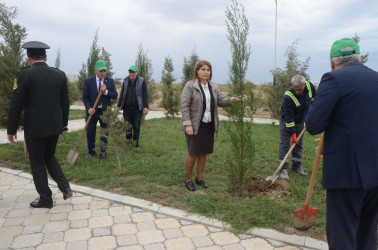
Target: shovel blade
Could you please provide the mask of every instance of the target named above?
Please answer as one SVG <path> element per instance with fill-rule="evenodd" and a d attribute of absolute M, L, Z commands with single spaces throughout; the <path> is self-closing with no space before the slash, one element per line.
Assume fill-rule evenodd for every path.
<path fill-rule="evenodd" d="M 271 175 L 273 176 L 269 176 L 264 180 L 268 181 L 272 181 L 272 184 L 277 180 L 278 176 L 279 175 Z"/>
<path fill-rule="evenodd" d="M 318 209 L 316 208 L 301 208 L 303 209 L 298 209 L 298 210 L 294 212 L 294 227 L 299 230 L 306 230 L 313 226 L 315 224 L 318 212 Z"/>
<path fill-rule="evenodd" d="M 70 164 L 74 164 L 79 155 L 78 151 L 74 150 L 70 150 L 68 153 L 67 157 L 66 162 Z"/>

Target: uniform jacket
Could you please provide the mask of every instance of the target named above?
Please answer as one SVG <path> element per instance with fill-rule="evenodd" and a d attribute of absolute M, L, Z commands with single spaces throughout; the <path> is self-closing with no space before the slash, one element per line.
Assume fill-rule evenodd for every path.
<path fill-rule="evenodd" d="M 143 108 L 148 108 L 148 94 L 146 84 L 144 78 L 137 76 L 136 81 L 136 93 L 138 102 L 139 110 L 143 110 Z M 123 82 L 122 88 L 118 102 L 117 107 L 120 107 L 122 110 L 126 99 L 125 101 L 130 77 L 126 77 Z"/>
<path fill-rule="evenodd" d="M 66 74 L 58 69 L 49 67 L 45 62 L 35 62 L 32 66 L 19 71 L 16 76 L 17 83 L 15 84 L 9 111 L 7 131 L 8 134 L 16 134 L 19 121 L 22 110 L 24 110 L 24 131 L 26 139 L 38 138 L 61 134 L 64 127 L 68 125 L 69 102 Z"/>
<path fill-rule="evenodd" d="M 316 94 L 316 90 L 314 86 L 311 82 L 307 82 L 304 91 L 302 95 L 296 95 L 292 87 L 286 90 L 285 94 L 282 102 L 280 114 L 280 120 L 285 123 L 286 130 L 290 135 L 296 132 L 295 130 L 295 126 L 304 122 L 305 117 L 314 98 Z M 292 95 L 296 100 L 295 102 L 289 95 Z M 286 93 L 289 92 L 287 95 Z"/>
<path fill-rule="evenodd" d="M 325 141 L 323 153 L 323 186 L 328 189 L 335 188 L 362 188 L 366 189 L 378 186 L 378 90 L 378 73 L 358 62 L 354 61 L 346 64 L 341 68 L 323 75 L 314 103 L 312 104 L 305 120 L 307 129 L 310 134 L 318 134 L 325 131 Z"/>
<path fill-rule="evenodd" d="M 92 76 L 92 77 L 87 78 L 84 83 L 83 98 L 83 102 L 85 106 L 86 110 L 88 110 L 93 107 L 97 98 L 98 94 L 98 84 L 96 80 L 96 76 Z M 113 79 L 107 76 L 106 75 L 103 82 L 107 87 L 107 91 L 109 92 L 105 95 L 104 93 L 101 98 L 102 106 L 102 107 L 105 111 L 108 106 L 111 106 L 111 99 L 116 99 L 118 95 L 118 94 L 115 88 L 114 81 Z"/>
<path fill-rule="evenodd" d="M 180 129 L 185 132 L 185 126 L 189 125 L 193 125 L 194 136 L 198 133 L 199 126 L 201 121 L 203 110 L 203 96 L 199 84 L 198 79 L 187 82 L 182 92 L 181 99 L 181 120 Z M 219 119 L 217 110 L 217 106 L 223 107 L 230 106 L 231 104 L 228 98 L 222 95 L 217 85 L 211 82 L 210 83 L 213 94 L 215 104 L 214 111 L 214 128 L 216 133 L 218 130 Z"/>

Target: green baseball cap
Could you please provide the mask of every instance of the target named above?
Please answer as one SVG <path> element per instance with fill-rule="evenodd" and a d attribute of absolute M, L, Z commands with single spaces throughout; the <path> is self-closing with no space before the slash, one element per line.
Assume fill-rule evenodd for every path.
<path fill-rule="evenodd" d="M 133 65 L 129 67 L 128 71 L 138 72 L 138 68 L 134 65 Z"/>
<path fill-rule="evenodd" d="M 106 62 L 102 60 L 98 60 L 95 65 L 95 68 L 99 70 L 107 70 L 106 66 Z"/>
<path fill-rule="evenodd" d="M 331 48 L 330 57 L 330 58 L 342 56 L 346 56 L 354 54 L 360 54 L 360 50 L 358 45 L 353 38 L 344 38 L 334 42 Z M 348 51 L 340 51 L 345 48 L 346 48 L 349 47 L 353 49 L 354 50 Z"/>

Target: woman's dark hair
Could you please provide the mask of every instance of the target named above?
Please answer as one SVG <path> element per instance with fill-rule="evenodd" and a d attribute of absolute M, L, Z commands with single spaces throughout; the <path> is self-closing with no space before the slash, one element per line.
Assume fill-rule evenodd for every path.
<path fill-rule="evenodd" d="M 194 72 L 194 79 L 192 80 L 198 79 L 198 75 L 197 71 L 202 67 L 205 65 L 207 65 L 210 69 L 210 75 L 209 80 L 213 79 L 212 78 L 212 67 L 210 62 L 206 60 L 202 60 L 198 62 L 195 67 Z"/>

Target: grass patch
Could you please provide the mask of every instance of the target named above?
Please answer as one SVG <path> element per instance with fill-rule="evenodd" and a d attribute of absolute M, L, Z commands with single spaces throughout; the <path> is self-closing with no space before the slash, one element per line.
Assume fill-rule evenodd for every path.
<path fill-rule="evenodd" d="M 227 171 L 226 160 L 230 155 L 230 136 L 225 132 L 224 121 L 221 121 L 219 134 L 215 139 L 214 154 L 208 156 L 204 177 L 210 187 L 206 190 L 198 188 L 196 192 L 188 192 L 184 186 L 185 172 L 186 141 L 183 132 L 179 130 L 179 118 L 169 119 L 162 118 L 144 121 L 141 131 L 140 143 L 141 151 L 130 149 L 123 152 L 121 157 L 122 169 L 118 169 L 116 157 L 113 149 L 109 146 L 107 162 L 96 159 L 83 159 L 87 152 L 85 137 L 79 150 L 80 155 L 74 166 L 63 163 L 69 150 L 74 148 L 79 138 L 79 132 L 72 132 L 60 139 L 57 149 L 57 156 L 63 167 L 65 173 L 70 182 L 92 187 L 124 194 L 211 217 L 230 223 L 235 231 L 242 232 L 254 227 L 272 228 L 288 233 L 293 232 L 318 238 L 325 239 L 325 193 L 321 187 L 321 169 L 320 169 L 314 191 L 311 205 L 319 208 L 317 223 L 308 232 L 298 232 L 293 229 L 293 211 L 303 207 L 309 181 L 309 177 L 305 178 L 290 172 L 289 190 L 278 201 L 261 195 L 251 198 L 234 197 L 227 192 Z M 252 175 L 264 177 L 272 174 L 278 165 L 279 127 L 274 125 L 253 124 L 253 138 L 256 149 L 255 161 L 252 168 Z M 0 145 L 1 162 L 8 167 L 30 171 L 28 160 L 23 157 L 23 143 L 18 143 L 14 148 L 9 145 Z M 315 154 L 315 146 L 314 137 L 306 133 L 304 140 L 303 167 L 307 172 L 311 173 Z"/>
<path fill-rule="evenodd" d="M 85 112 L 87 111 L 83 110 L 75 109 L 70 109 L 69 114 L 69 120 L 72 120 L 85 119 L 85 114 L 86 116 Z"/>

